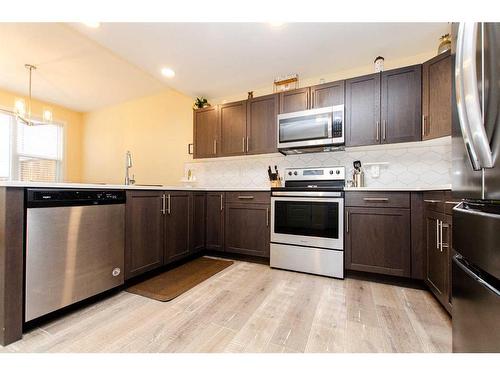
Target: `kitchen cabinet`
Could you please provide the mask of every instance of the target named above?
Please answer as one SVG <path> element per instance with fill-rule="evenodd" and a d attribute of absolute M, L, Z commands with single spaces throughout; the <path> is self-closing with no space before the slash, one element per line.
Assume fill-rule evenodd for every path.
<path fill-rule="evenodd" d="M 166 264 L 180 259 L 188 255 L 191 251 L 192 241 L 191 237 L 192 229 L 192 201 L 193 197 L 192 192 L 180 191 L 165 192 L 166 197 L 165 232 L 165 248 L 164 263 Z"/>
<path fill-rule="evenodd" d="M 125 259 L 125 280 L 163 265 L 164 247 L 164 222 L 162 212 L 162 201 L 163 191 L 158 191 L 128 190 L 126 200 L 126 212 Z"/>
<path fill-rule="evenodd" d="M 254 98 L 248 100 L 247 108 L 246 149 L 246 154 L 255 154 L 272 153 L 277 152 L 277 117 L 279 109 L 279 94 L 273 94 Z"/>
<path fill-rule="evenodd" d="M 269 193 L 257 192 L 241 192 L 239 193 L 227 193 L 226 197 L 225 214 L 225 251 L 231 253 L 242 254 L 263 257 L 269 257 L 270 231 L 270 197 Z"/>
<path fill-rule="evenodd" d="M 227 156 L 242 155 L 246 153 L 247 136 L 246 132 L 247 116 L 247 100 L 223 104 L 219 106 L 219 116 L 218 116 L 221 139 L 220 156 Z"/>
<path fill-rule="evenodd" d="M 410 210 L 402 208 L 368 207 L 346 207 L 346 219 L 345 263 L 345 269 L 399 276 L 410 277 L 411 271 Z"/>
<path fill-rule="evenodd" d="M 194 110 L 193 116 L 194 120 L 193 126 L 194 154 L 194 158 L 208 158 L 217 156 L 220 151 L 220 129 L 218 121 L 218 115 L 219 111 L 217 106 L 215 106 Z"/>
<path fill-rule="evenodd" d="M 329 106 L 340 105 L 344 104 L 344 80 L 340 81 L 330 82 L 318 85 L 312 86 L 310 89 L 310 93 L 311 99 L 310 108 L 320 108 Z"/>
<path fill-rule="evenodd" d="M 193 212 L 192 216 L 193 220 L 192 241 L 192 252 L 198 252 L 205 250 L 206 230 L 206 196 L 205 192 L 193 192 Z"/>
<path fill-rule="evenodd" d="M 380 98 L 381 94 L 380 89 L 380 74 L 377 73 L 351 79 L 345 81 L 345 120 L 346 146 L 356 146 L 378 144 L 380 143 Z"/>
<path fill-rule="evenodd" d="M 451 102 L 452 92 L 452 65 L 450 53 L 449 51 L 439 55 L 424 63 L 422 69 L 422 139 L 425 140 L 451 135 L 451 123 L 452 115 L 451 110 L 452 106 Z"/>
<path fill-rule="evenodd" d="M 287 113 L 299 111 L 306 110 L 310 108 L 310 88 L 308 87 L 281 92 L 279 101 L 280 103 L 280 113 Z"/>
<path fill-rule="evenodd" d="M 207 192 L 206 201 L 206 244 L 205 246 L 207 250 L 224 251 L 224 208 L 225 192 Z"/>
<path fill-rule="evenodd" d="M 414 65 L 406 67 L 383 72 L 381 75 L 381 122 L 380 139 L 381 143 L 392 143 L 418 141 L 421 140 L 421 130 L 420 126 L 421 112 L 421 65 Z"/>
<path fill-rule="evenodd" d="M 451 313 L 452 302 L 451 277 L 452 277 L 451 270 L 452 264 L 451 260 L 452 254 L 452 215 L 445 212 L 451 212 L 451 207 L 456 203 L 450 200 L 451 196 L 448 192 L 437 191 L 439 192 L 429 192 L 424 194 L 424 203 L 425 209 L 424 213 L 426 256 L 425 281 L 430 290 L 447 311 Z"/>

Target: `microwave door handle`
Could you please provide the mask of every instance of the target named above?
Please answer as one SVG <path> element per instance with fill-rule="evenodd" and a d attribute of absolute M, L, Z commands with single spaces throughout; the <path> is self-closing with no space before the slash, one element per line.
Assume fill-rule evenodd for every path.
<path fill-rule="evenodd" d="M 465 27 L 465 23 L 460 23 L 458 28 L 456 54 L 455 75 L 456 97 L 457 110 L 460 128 L 467 153 L 473 170 L 480 170 L 480 165 L 474 145 L 472 143 L 472 137 L 465 107 L 464 95 L 463 60 L 463 52 L 464 48 L 463 44 L 464 40 Z"/>
<path fill-rule="evenodd" d="M 328 138 L 332 138 L 333 136 L 333 112 L 329 114 L 328 119 L 328 130 L 327 132 Z"/>
<path fill-rule="evenodd" d="M 467 121 L 470 132 L 471 141 L 478 160 L 479 168 L 490 168 L 494 166 L 492 153 L 484 125 L 483 110 L 479 95 L 479 90 L 477 76 L 476 51 L 477 51 L 477 40 L 479 29 L 479 23 L 463 23 L 462 42 L 461 63 L 463 96 L 462 99 L 464 104 L 463 107 L 466 113 Z"/>

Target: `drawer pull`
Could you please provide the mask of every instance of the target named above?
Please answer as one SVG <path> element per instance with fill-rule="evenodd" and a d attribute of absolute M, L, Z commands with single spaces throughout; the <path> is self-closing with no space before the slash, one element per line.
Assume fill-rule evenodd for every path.
<path fill-rule="evenodd" d="M 246 200 L 254 199 L 254 196 L 250 195 L 242 195 L 238 196 L 238 199 L 248 199 Z"/>
<path fill-rule="evenodd" d="M 428 199 L 424 199 L 424 202 L 429 203 L 442 203 L 442 201 L 440 200 L 434 200 Z"/>
<path fill-rule="evenodd" d="M 462 203 L 459 201 L 445 201 L 445 204 L 449 204 L 456 205 Z"/>
<path fill-rule="evenodd" d="M 371 197 L 373 198 L 366 197 L 368 198 L 363 198 L 365 202 L 366 201 L 382 202 L 386 202 L 389 201 L 389 198 L 385 198 L 381 197 L 380 198 L 376 197 Z"/>

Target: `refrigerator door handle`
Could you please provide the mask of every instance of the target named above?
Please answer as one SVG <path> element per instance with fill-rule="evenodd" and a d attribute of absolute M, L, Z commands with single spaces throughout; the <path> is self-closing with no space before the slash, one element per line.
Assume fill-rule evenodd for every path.
<path fill-rule="evenodd" d="M 458 267 L 467 274 L 467 275 L 475 280 L 479 283 L 484 287 L 495 294 L 499 297 L 500 297 L 500 291 L 483 279 L 469 267 L 467 263 L 462 256 L 457 254 L 458 255 L 454 255 L 453 260 Z"/>
<path fill-rule="evenodd" d="M 476 56 L 477 50 L 477 41 L 480 23 L 460 23 L 459 28 L 457 42 L 457 57 L 458 61 L 456 67 L 457 104 L 460 123 L 468 151 L 472 159 L 475 159 L 476 164 L 474 169 L 487 168 L 492 168 L 494 164 L 491 149 L 484 125 L 483 114 L 483 110 L 479 95 L 479 90 L 477 76 Z M 469 138 L 469 145 L 466 139 Z M 468 128 L 465 132 L 463 128 Z"/>

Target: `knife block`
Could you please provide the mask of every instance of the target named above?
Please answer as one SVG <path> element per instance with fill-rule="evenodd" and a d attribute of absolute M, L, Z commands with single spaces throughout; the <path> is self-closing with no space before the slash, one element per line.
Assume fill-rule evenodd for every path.
<path fill-rule="evenodd" d="M 273 180 L 269 181 L 271 182 L 271 187 L 275 188 L 278 187 L 282 187 L 281 179 L 277 179 L 279 180 Z"/>

